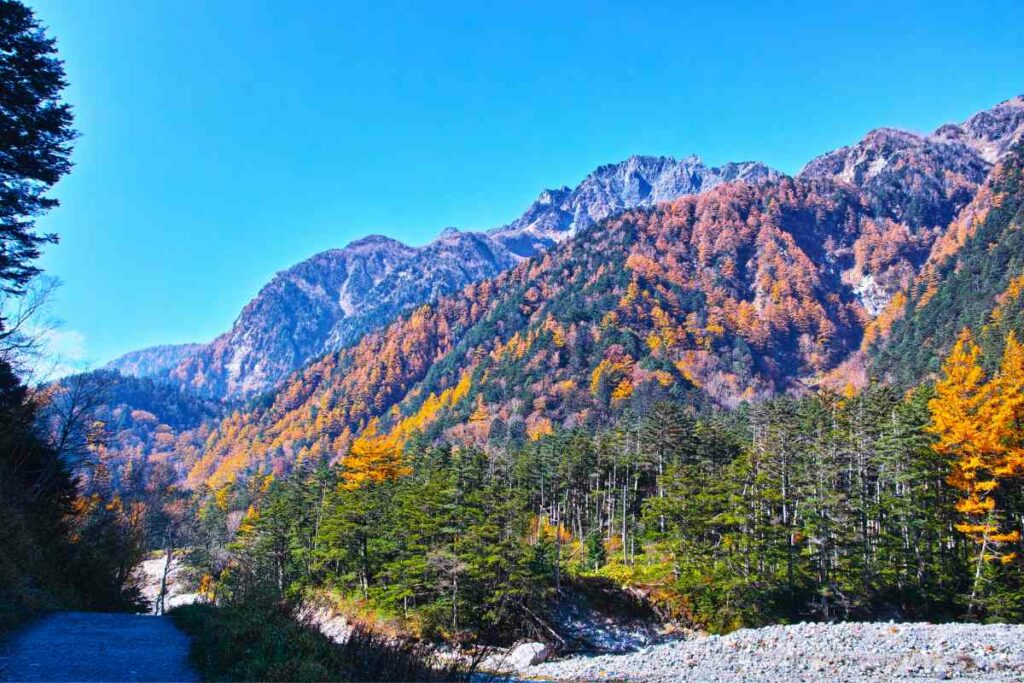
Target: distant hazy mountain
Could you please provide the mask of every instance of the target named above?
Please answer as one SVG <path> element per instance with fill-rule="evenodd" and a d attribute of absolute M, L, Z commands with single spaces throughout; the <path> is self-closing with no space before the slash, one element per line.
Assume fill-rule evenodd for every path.
<path fill-rule="evenodd" d="M 130 352 L 108 363 L 106 369 L 117 370 L 123 376 L 146 377 L 164 375 L 177 366 L 188 356 L 203 348 L 203 344 L 180 344 L 178 345 L 161 345 Z"/>

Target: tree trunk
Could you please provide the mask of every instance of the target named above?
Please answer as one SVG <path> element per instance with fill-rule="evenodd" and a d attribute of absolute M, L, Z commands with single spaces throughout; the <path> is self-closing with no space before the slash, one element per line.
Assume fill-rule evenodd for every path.
<path fill-rule="evenodd" d="M 165 561 L 161 577 L 158 596 L 154 608 L 154 612 L 157 616 L 165 613 L 165 599 L 167 591 L 167 582 L 173 555 L 171 544 L 168 539 L 166 543 L 166 548 Z"/>

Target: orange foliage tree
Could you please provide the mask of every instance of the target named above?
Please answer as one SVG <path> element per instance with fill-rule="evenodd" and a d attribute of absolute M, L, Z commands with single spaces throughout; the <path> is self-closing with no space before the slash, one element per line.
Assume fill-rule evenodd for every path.
<path fill-rule="evenodd" d="M 936 386 L 936 397 L 929 402 L 932 421 L 928 429 L 939 438 L 932 447 L 936 453 L 950 459 L 952 468 L 947 482 L 965 494 L 955 506 L 965 519 L 956 527 L 979 546 L 970 610 L 975 606 L 983 568 L 988 561 L 1011 563 L 1018 555 L 1010 548 L 1021 540 L 1019 531 L 1000 531 L 996 494 L 1002 480 L 1024 473 L 1023 423 L 1024 417 L 1024 349 L 1012 332 L 1008 335 L 1000 369 L 988 379 L 979 362 L 981 353 L 969 330 L 964 329 L 943 365 L 943 375 Z"/>
<path fill-rule="evenodd" d="M 403 453 L 397 440 L 389 436 L 378 436 L 378 423 L 375 418 L 353 443 L 348 455 L 342 462 L 342 485 L 345 489 L 354 490 L 369 484 L 373 484 L 395 479 L 412 473 L 412 469 L 405 464 Z"/>

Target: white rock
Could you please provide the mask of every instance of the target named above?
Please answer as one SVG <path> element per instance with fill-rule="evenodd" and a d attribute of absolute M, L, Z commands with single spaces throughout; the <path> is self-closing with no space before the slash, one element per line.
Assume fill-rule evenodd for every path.
<path fill-rule="evenodd" d="M 508 653 L 505 659 L 507 666 L 517 671 L 521 671 L 531 666 L 535 666 L 544 662 L 550 653 L 550 648 L 546 644 L 538 642 L 531 642 L 518 645 L 511 649 Z"/>

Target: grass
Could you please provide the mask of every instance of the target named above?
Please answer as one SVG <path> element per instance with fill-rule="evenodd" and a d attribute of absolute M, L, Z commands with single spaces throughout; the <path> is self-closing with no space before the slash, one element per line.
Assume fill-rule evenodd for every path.
<path fill-rule="evenodd" d="M 190 661 L 205 681 L 468 681 L 470 670 L 457 663 L 439 661 L 430 647 L 421 643 L 396 640 L 364 628 L 357 628 L 344 644 L 334 643 L 314 628 L 295 621 L 285 606 L 218 606 L 195 604 L 174 609 L 168 613 L 178 626 L 192 637 Z"/>

